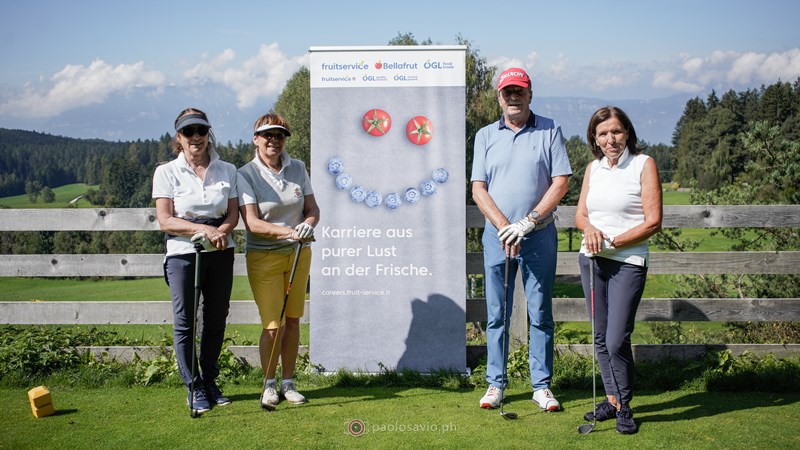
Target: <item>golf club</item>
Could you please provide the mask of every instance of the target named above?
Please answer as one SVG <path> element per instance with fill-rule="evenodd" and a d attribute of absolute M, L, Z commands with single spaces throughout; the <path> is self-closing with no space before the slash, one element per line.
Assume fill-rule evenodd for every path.
<path fill-rule="evenodd" d="M 195 255 L 196 253 L 195 264 L 194 293 L 193 314 L 192 343 L 192 351 L 191 376 L 189 402 L 190 416 L 193 418 L 199 417 L 200 413 L 194 408 L 194 388 L 197 369 L 196 343 L 197 317 L 197 312 L 199 303 L 200 291 L 200 274 L 201 252 L 204 248 L 202 241 L 205 237 L 203 233 L 198 233 L 191 238 L 191 242 L 194 243 Z"/>
<path fill-rule="evenodd" d="M 593 409 L 593 421 L 589 424 L 580 425 L 577 430 L 579 434 L 585 435 L 593 431 L 596 425 L 596 414 L 597 410 L 596 393 L 596 378 L 595 374 L 596 352 L 596 346 L 594 341 L 595 337 L 595 322 L 594 281 L 594 258 L 589 258 L 589 282 L 590 288 L 591 328 L 592 362 Z"/>
<path fill-rule="evenodd" d="M 506 361 L 509 336 L 508 330 L 508 326 L 506 318 L 506 312 L 508 299 L 509 277 L 510 257 L 506 252 L 505 261 L 504 286 L 504 295 L 502 312 L 503 322 L 503 368 L 502 383 L 504 384 L 503 391 L 503 397 L 501 401 L 500 415 L 505 419 L 512 420 L 518 417 L 517 413 L 513 412 L 504 412 L 505 396 L 505 389 L 507 386 L 507 361 Z"/>
<path fill-rule="evenodd" d="M 267 367 L 268 371 L 272 363 L 277 342 L 281 334 L 281 329 L 286 307 L 297 267 L 302 246 L 302 242 L 298 241 L 296 245 L 295 253 L 293 262 L 289 277 L 288 286 L 287 284 L 285 295 L 279 320 L 279 324 L 273 343 Z M 265 405 L 262 403 L 262 408 L 263 408 L 270 412 L 274 411 L 277 408 L 273 405 Z M 262 391 L 262 398 L 263 396 L 263 392 L 266 387 L 266 380 Z"/>

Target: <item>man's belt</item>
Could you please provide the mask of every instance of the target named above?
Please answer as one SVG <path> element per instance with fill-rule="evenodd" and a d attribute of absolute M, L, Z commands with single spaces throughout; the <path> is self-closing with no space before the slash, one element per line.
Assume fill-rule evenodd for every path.
<path fill-rule="evenodd" d="M 533 231 L 538 231 L 545 228 L 556 219 L 556 217 L 554 213 L 553 213 L 543 219 L 539 222 L 538 221 Z"/>

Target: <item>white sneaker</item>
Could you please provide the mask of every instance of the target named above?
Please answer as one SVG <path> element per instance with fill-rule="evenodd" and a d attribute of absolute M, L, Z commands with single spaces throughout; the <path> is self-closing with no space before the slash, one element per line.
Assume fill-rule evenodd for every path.
<path fill-rule="evenodd" d="M 276 382 L 267 383 L 265 379 L 262 395 L 260 401 L 262 407 L 269 409 L 274 409 L 279 402 L 279 398 L 277 390 Z"/>
<path fill-rule="evenodd" d="M 549 412 L 560 411 L 560 404 L 549 389 L 546 388 L 535 391 L 531 400 L 538 405 L 542 410 Z"/>
<path fill-rule="evenodd" d="M 503 389 L 492 386 L 490 386 L 486 392 L 486 394 L 481 398 L 480 403 L 481 408 L 491 409 L 499 407 L 501 402 L 504 400 L 504 393 Z"/>
<path fill-rule="evenodd" d="M 303 404 L 307 402 L 306 398 L 295 389 L 294 383 L 290 382 L 291 383 L 282 383 L 281 388 L 281 394 L 289 403 L 294 404 Z"/>

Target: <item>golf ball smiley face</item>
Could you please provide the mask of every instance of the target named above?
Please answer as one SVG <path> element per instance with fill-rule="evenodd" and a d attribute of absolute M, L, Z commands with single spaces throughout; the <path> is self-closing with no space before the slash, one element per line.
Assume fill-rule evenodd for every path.
<path fill-rule="evenodd" d="M 422 177 L 422 182 L 417 179 L 416 183 L 412 180 L 404 186 L 396 186 L 401 188 L 384 194 L 368 185 L 357 184 L 352 176 L 345 169 L 345 164 L 342 158 L 337 156 L 329 159 L 326 168 L 328 173 L 333 176 L 336 188 L 348 193 L 353 203 L 361 203 L 373 210 L 383 205 L 387 210 L 394 211 L 404 207 L 410 207 L 419 202 L 421 198 L 430 198 L 436 193 L 438 185 L 446 183 L 449 177 L 448 171 L 441 167 L 436 169 L 427 177 Z M 428 144 L 433 136 L 433 124 L 427 117 L 419 115 L 411 118 L 407 123 L 405 137 L 413 146 L 401 143 L 400 147 L 411 148 Z M 377 108 L 373 108 L 364 113 L 361 119 L 361 124 L 364 131 L 371 136 L 382 137 L 388 134 L 392 126 L 392 119 L 386 111 Z M 398 144 L 390 139 L 379 141 L 389 146 Z"/>

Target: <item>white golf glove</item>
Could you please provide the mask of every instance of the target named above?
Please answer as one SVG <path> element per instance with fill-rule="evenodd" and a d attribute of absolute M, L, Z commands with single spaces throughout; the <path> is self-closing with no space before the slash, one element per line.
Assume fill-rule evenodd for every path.
<path fill-rule="evenodd" d="M 203 233 L 197 233 L 191 237 L 191 242 L 196 245 L 196 244 L 200 244 L 205 250 L 209 252 L 218 250 L 213 244 L 209 238 Z"/>
<path fill-rule="evenodd" d="M 297 225 L 294 229 L 296 235 L 298 239 L 308 239 L 314 236 L 314 227 L 307 223 L 304 222 Z"/>
<path fill-rule="evenodd" d="M 500 241 L 507 245 L 519 245 L 521 242 L 523 237 L 535 229 L 536 224 L 531 221 L 526 217 L 499 230 L 498 235 Z"/>

